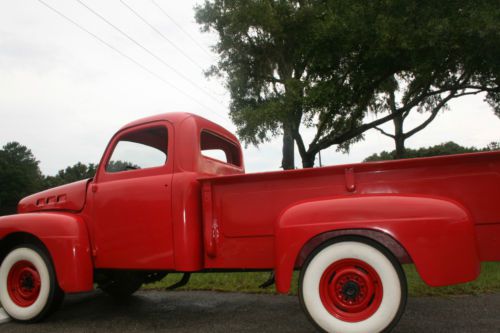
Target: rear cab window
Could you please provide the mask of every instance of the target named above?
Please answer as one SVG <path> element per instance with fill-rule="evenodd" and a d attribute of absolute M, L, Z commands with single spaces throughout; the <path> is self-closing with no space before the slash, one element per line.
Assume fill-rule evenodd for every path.
<path fill-rule="evenodd" d="M 200 137 L 200 146 L 201 154 L 204 158 L 227 164 L 241 169 L 242 165 L 241 156 L 239 147 L 236 144 L 225 138 L 207 130 L 202 130 Z"/>

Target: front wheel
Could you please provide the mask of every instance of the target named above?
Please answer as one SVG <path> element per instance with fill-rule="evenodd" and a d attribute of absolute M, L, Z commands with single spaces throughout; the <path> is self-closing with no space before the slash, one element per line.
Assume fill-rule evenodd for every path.
<path fill-rule="evenodd" d="M 304 264 L 299 280 L 299 295 L 301 303 L 305 311 L 314 324 L 324 332 L 337 333 L 367 333 L 389 332 L 398 322 L 404 310 L 407 296 L 407 288 L 405 275 L 397 259 L 386 249 L 374 242 L 360 238 L 343 238 L 325 244 L 312 253 Z"/>
<path fill-rule="evenodd" d="M 53 264 L 49 256 L 45 250 L 38 246 L 30 244 L 26 244 L 13 249 L 5 258 L 0 267 L 0 302 L 7 314 L 15 320 L 23 322 L 36 322 L 42 320 L 60 305 L 64 297 L 64 294 L 58 285 Z"/>

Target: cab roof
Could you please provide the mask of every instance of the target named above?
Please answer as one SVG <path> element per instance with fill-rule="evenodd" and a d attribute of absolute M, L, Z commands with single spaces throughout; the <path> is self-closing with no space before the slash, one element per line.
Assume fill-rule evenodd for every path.
<path fill-rule="evenodd" d="M 204 127 L 208 127 L 213 129 L 233 140 L 237 143 L 239 142 L 236 136 L 223 127 L 207 119 L 192 113 L 184 112 L 172 112 L 170 113 L 165 113 L 142 118 L 138 119 L 127 124 L 123 126 L 120 130 L 121 131 L 124 129 L 152 122 L 159 121 L 167 121 L 175 125 L 189 118 L 193 118 L 196 122 Z"/>
<path fill-rule="evenodd" d="M 164 113 L 138 119 L 128 123 L 121 128 L 120 130 L 139 125 L 151 122 L 158 121 L 168 121 L 172 123 L 177 123 L 191 116 L 200 117 L 193 114 L 181 112 L 174 112 L 170 113 Z"/>

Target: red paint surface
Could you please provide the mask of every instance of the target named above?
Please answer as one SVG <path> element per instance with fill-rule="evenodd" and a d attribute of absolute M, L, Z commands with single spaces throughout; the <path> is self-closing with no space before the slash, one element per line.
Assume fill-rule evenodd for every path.
<path fill-rule="evenodd" d="M 56 273 L 60 287 L 67 292 L 71 292 L 88 291 L 93 289 L 93 266 L 91 258 L 90 249 L 89 236 L 85 222 L 83 218 L 74 214 L 63 212 L 45 212 L 41 213 L 32 213 L 22 214 L 0 217 L 0 239 L 8 239 L 8 236 L 22 233 L 32 235 L 38 238 L 45 246 L 49 252 L 52 260 L 55 266 Z"/>
<path fill-rule="evenodd" d="M 39 273 L 35 267 L 29 261 L 19 261 L 12 266 L 7 278 L 7 284 L 10 297 L 15 304 L 21 307 L 28 307 L 35 303 L 39 295 L 41 286 L 41 281 Z"/>
<path fill-rule="evenodd" d="M 323 274 L 320 281 L 320 296 L 324 306 L 331 314 L 341 320 L 349 322 L 357 322 L 365 320 L 372 316 L 378 309 L 382 301 L 383 291 L 383 287 L 379 276 L 373 268 L 365 262 L 355 259 L 344 259 L 334 263 L 327 268 Z"/>
<path fill-rule="evenodd" d="M 100 163 L 101 167 L 94 179 L 73 184 L 39 193 L 22 200 L 19 206 L 19 212 L 38 212 L 0 218 L 0 240 L 15 232 L 25 232 L 40 238 L 52 255 L 61 287 L 66 291 L 83 291 L 92 287 L 92 269 L 97 268 L 197 271 L 205 269 L 276 269 L 277 290 L 285 293 L 289 288 L 292 271 L 315 242 L 329 235 L 353 233 L 370 238 L 374 235 L 391 249 L 397 248 L 414 262 L 423 279 L 430 285 L 445 285 L 474 280 L 479 273 L 480 261 L 491 260 L 500 261 L 500 152 L 480 153 L 431 158 L 345 165 L 292 171 L 245 174 L 240 145 L 235 136 L 216 124 L 191 114 L 175 113 L 145 118 L 126 125 L 112 139 Z M 136 130 L 159 126 L 168 129 L 168 139 L 165 143 L 168 154 L 167 163 L 160 167 L 109 174 L 103 169 L 117 141 Z M 215 148 L 220 139 L 225 141 L 224 150 L 230 163 L 224 163 L 202 155 L 200 150 Z M 209 133 L 217 137 L 202 143 L 202 133 Z M 57 203 L 59 195 L 65 203 Z"/>
<path fill-rule="evenodd" d="M 89 179 L 76 182 L 43 191 L 24 198 L 18 203 L 18 213 L 24 213 L 36 211 L 64 210 L 68 211 L 77 212 L 83 209 L 85 202 L 85 196 Z"/>

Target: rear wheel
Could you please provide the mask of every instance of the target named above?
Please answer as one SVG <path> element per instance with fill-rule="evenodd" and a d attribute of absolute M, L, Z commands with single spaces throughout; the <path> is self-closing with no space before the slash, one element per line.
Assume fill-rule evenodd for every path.
<path fill-rule="evenodd" d="M 325 332 L 342 333 L 388 332 L 397 324 L 404 310 L 407 296 L 406 278 L 400 264 L 392 254 L 377 243 L 361 238 L 342 238 L 326 244 L 314 251 L 303 266 L 299 281 L 299 295 L 302 306 L 315 325 Z"/>
<path fill-rule="evenodd" d="M 25 322 L 36 322 L 41 320 L 57 309 L 62 302 L 64 297 L 63 291 L 59 288 L 53 264 L 45 249 L 39 246 L 31 244 L 25 244 L 11 250 L 2 263 L 0 267 L 0 302 L 7 313 L 15 320 Z"/>

